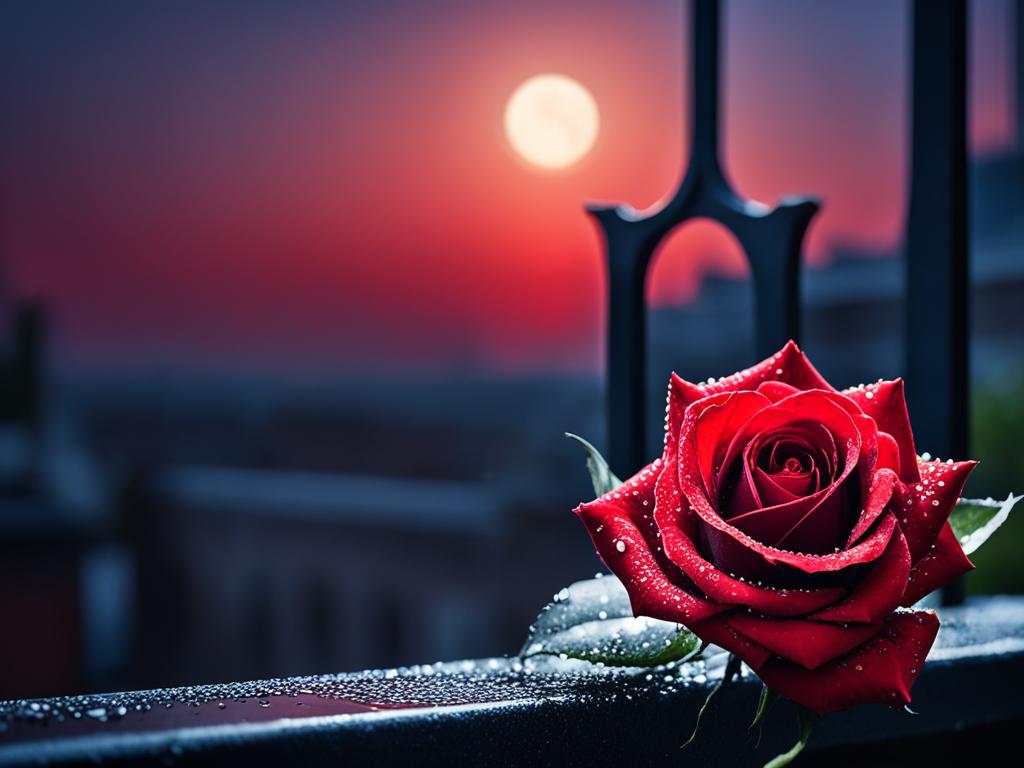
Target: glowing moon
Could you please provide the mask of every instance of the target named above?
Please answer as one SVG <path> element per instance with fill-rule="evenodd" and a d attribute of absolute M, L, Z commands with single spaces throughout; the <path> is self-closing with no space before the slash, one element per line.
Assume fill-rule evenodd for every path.
<path fill-rule="evenodd" d="M 599 127 L 599 115 L 596 102 L 589 92 L 576 80 L 560 74 L 541 74 L 528 79 L 517 88 L 506 105 L 504 123 L 507 139 L 515 151 L 529 163 L 548 169 L 560 169 L 572 165 L 588 153 L 596 141 Z"/>

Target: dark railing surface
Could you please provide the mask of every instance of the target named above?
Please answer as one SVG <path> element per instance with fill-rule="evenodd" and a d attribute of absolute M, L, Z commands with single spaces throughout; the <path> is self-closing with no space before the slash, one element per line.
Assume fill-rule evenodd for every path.
<path fill-rule="evenodd" d="M 231 760 L 280 765 L 343 764 L 478 765 L 651 764 L 758 765 L 793 743 L 795 714 L 779 703 L 761 733 L 747 731 L 760 685 L 746 676 L 717 696 L 697 742 L 680 750 L 708 689 L 722 673 L 721 654 L 704 662 L 648 670 L 613 670 L 551 659 L 525 662 L 505 658 L 336 675 L 93 696 L 0 703 L 0 765 L 124 763 L 222 765 Z M 718 146 L 719 7 L 716 0 L 694 0 L 692 25 L 691 162 L 675 195 L 655 210 L 640 213 L 624 206 L 590 208 L 606 234 L 609 277 L 609 434 L 612 468 L 625 477 L 644 462 L 644 281 L 657 244 L 677 225 L 696 216 L 715 219 L 735 234 L 750 260 L 755 288 L 758 351 L 766 355 L 799 334 L 799 264 L 802 238 L 818 204 L 811 199 L 790 199 L 771 209 L 736 196 L 722 172 Z M 922 444 L 945 456 L 966 456 L 966 194 L 964 165 L 965 1 L 914 2 L 912 189 L 908 230 L 907 370 L 914 383 L 909 393 Z M 1001 747 L 1014 747 L 1024 713 L 1024 598 L 984 598 L 942 608 L 940 636 L 913 692 L 917 716 L 875 705 L 825 719 L 816 732 L 804 765 L 898 765 L 980 761 Z M 685 370 L 685 340 L 680 341 L 680 367 Z"/>
<path fill-rule="evenodd" d="M 785 703 L 773 708 L 762 732 L 748 730 L 761 688 L 755 678 L 745 675 L 717 695 L 696 742 L 682 750 L 699 707 L 724 670 L 724 653 L 703 662 L 649 669 L 614 670 L 555 659 L 532 661 L 505 658 L 368 672 L 92 696 L 9 702 L 0 705 L 0 766 L 122 764 L 145 765 L 223 765 L 232 763 L 291 765 L 551 765 L 670 764 L 757 766 L 792 744 L 796 715 Z M 916 715 L 879 706 L 865 707 L 821 721 L 803 765 L 917 765 L 930 754 L 945 765 L 961 751 L 973 764 L 991 750 L 1013 743 L 1024 708 L 1024 598 L 988 598 L 942 609 L 940 636 L 913 691 Z M 984 742 L 968 736 L 984 732 Z"/>

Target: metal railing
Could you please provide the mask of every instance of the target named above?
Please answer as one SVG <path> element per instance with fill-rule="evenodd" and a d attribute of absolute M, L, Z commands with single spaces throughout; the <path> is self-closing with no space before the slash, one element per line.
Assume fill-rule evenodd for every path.
<path fill-rule="evenodd" d="M 710 218 L 727 228 L 740 242 L 751 267 L 755 298 L 756 350 L 763 357 L 777 351 L 789 338 L 800 340 L 800 257 L 804 235 L 819 206 L 813 197 L 787 198 L 773 208 L 737 195 L 723 174 L 719 144 L 719 0 L 693 0 L 691 28 L 690 159 L 679 187 L 663 204 L 639 213 L 627 205 L 587 207 L 604 231 L 607 255 L 608 293 L 608 383 L 609 461 L 616 472 L 625 477 L 645 463 L 644 443 L 645 280 L 657 247 L 675 228 L 694 218 Z M 944 456 L 965 455 L 967 439 L 967 343 L 966 16 L 965 0 L 916 0 L 913 5 L 913 89 L 911 158 L 912 178 L 906 243 L 907 283 L 905 339 L 909 397 L 919 416 L 920 443 Z"/>
<path fill-rule="evenodd" d="M 645 284 L 656 248 L 675 228 L 695 218 L 712 219 L 728 229 L 741 244 L 752 271 L 756 349 L 759 357 L 768 357 L 789 339 L 800 340 L 800 262 L 804 235 L 820 205 L 810 197 L 787 198 L 772 208 L 737 195 L 723 173 L 719 144 L 720 56 L 720 10 L 718 0 L 693 0 L 690 33 L 690 160 L 678 188 L 664 203 L 641 213 L 627 205 L 587 207 L 604 231 L 608 282 L 608 459 L 620 478 L 631 475 L 646 463 L 646 325 Z M 915 0 L 913 7 L 911 186 L 906 239 L 907 282 L 905 344 L 908 403 L 914 414 L 917 444 L 942 457 L 967 458 L 968 368 L 967 287 L 966 0 Z M 962 583 L 945 590 L 946 603 L 963 600 Z M 680 366 L 685 359 L 684 340 L 680 340 Z"/>

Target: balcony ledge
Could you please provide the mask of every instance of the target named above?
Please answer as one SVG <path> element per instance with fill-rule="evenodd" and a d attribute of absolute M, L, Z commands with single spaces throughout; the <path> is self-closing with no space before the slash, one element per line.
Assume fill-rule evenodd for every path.
<path fill-rule="evenodd" d="M 697 742 L 681 751 L 698 709 L 723 668 L 721 656 L 683 668 L 612 670 L 552 659 L 522 665 L 515 659 L 495 659 L 346 674 L 77 697 L 0 702 L 0 766 L 128 764 L 137 765 L 222 765 L 226 763 L 328 765 L 376 762 L 388 765 L 622 764 L 759 765 L 790 746 L 795 736 L 795 714 L 783 703 L 771 710 L 762 734 L 747 729 L 758 698 L 759 682 L 746 675 L 715 698 Z M 959 754 L 976 758 L 1016 739 L 1024 714 L 1024 597 L 973 598 L 966 606 L 941 609 L 943 628 L 913 693 L 916 716 L 877 705 L 825 718 L 815 733 L 802 765 L 917 765 L 931 755 L 943 764 Z"/>

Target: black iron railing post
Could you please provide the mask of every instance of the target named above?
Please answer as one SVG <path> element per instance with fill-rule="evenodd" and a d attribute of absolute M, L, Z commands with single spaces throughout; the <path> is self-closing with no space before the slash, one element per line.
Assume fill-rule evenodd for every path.
<path fill-rule="evenodd" d="M 607 452 L 612 469 L 625 479 L 641 466 L 646 449 L 645 413 L 646 327 L 645 286 L 646 269 L 655 245 L 642 242 L 643 233 L 634 228 L 628 228 L 622 219 L 596 213 L 604 228 L 607 246 L 608 303 L 607 354 L 608 441 Z"/>
<path fill-rule="evenodd" d="M 786 340 L 799 337 L 799 265 L 803 236 L 819 204 L 806 198 L 784 200 L 775 209 L 737 196 L 722 172 L 719 145 L 719 4 L 717 0 L 693 0 L 691 29 L 690 116 L 691 151 L 687 170 L 675 194 L 651 210 L 639 212 L 627 205 L 588 205 L 588 210 L 603 228 L 606 245 L 608 285 L 608 455 L 613 471 L 625 478 L 645 464 L 645 428 L 646 314 L 644 288 L 650 262 L 660 242 L 678 225 L 695 218 L 707 218 L 722 224 L 735 235 L 750 262 L 754 285 L 757 352 L 765 357 L 780 348 Z"/>
<path fill-rule="evenodd" d="M 719 160 L 720 41 L 720 14 L 717 1 L 693 0 L 691 17 L 690 40 L 690 108 L 689 112 L 690 132 L 690 167 L 705 177 L 721 176 Z"/>
<path fill-rule="evenodd" d="M 911 152 L 911 178 L 906 250 L 906 351 L 907 397 L 914 419 L 917 448 L 945 458 L 966 458 L 968 446 L 968 329 L 966 60 L 966 0 L 914 0 L 913 9 Z M 964 596 L 961 582 L 944 593 L 945 602 L 960 602 Z"/>

